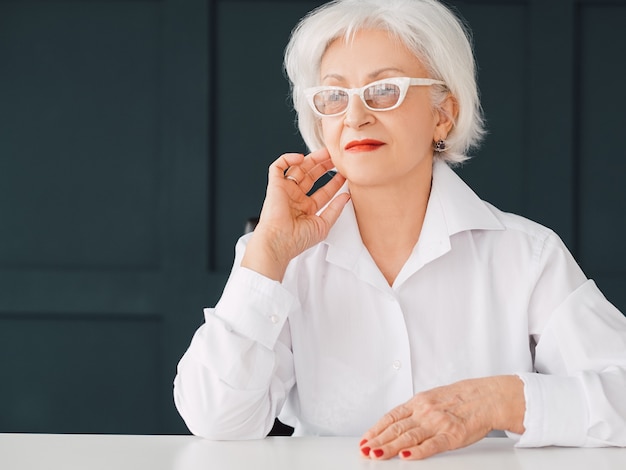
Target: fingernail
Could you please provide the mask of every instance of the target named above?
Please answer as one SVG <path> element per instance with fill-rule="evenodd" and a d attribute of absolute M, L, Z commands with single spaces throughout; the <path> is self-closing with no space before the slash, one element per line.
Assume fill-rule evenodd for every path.
<path fill-rule="evenodd" d="M 384 453 L 385 452 L 381 449 L 377 449 L 373 450 L 374 455 L 378 458 L 382 456 Z"/>
<path fill-rule="evenodd" d="M 402 450 L 401 454 L 403 458 L 407 458 L 411 456 L 411 452 L 407 450 L 403 451 Z"/>
<path fill-rule="evenodd" d="M 364 456 L 369 457 L 370 449 L 369 447 L 362 447 L 361 450 Z"/>
<path fill-rule="evenodd" d="M 360 447 L 364 445 L 364 444 L 368 442 L 368 440 L 367 439 L 363 439 L 359 444 Z"/>

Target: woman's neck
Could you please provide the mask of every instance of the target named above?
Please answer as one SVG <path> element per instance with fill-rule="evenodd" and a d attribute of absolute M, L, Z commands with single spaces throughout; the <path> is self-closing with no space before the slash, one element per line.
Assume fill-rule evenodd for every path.
<path fill-rule="evenodd" d="M 432 178 L 432 164 L 428 170 L 385 186 L 376 186 L 360 187 L 350 183 L 350 192 L 361 237 L 365 246 L 390 285 L 392 285 L 411 253 L 420 236 L 430 194 Z"/>

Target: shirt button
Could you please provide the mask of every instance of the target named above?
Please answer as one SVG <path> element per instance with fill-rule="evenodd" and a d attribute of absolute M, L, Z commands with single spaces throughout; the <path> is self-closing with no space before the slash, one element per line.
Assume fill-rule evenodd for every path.
<path fill-rule="evenodd" d="M 402 365 L 401 361 L 397 360 L 395 360 L 394 362 L 393 360 L 392 366 L 394 370 L 398 370 L 400 369 Z"/>
<path fill-rule="evenodd" d="M 269 318 L 270 320 L 273 324 L 277 324 L 279 321 L 279 317 L 277 315 L 271 314 Z"/>

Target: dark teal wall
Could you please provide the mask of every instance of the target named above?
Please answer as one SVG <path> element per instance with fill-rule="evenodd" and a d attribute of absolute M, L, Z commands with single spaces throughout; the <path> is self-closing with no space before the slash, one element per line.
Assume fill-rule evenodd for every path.
<path fill-rule="evenodd" d="M 209 221 L 209 100 L 212 84 L 209 72 L 211 7 L 205 0 L 164 1 L 0 1 L 0 366 L 4 381 L 0 391 L 0 431 L 81 432 L 185 432 L 185 428 L 172 405 L 171 386 L 177 361 L 192 330 L 201 323 L 201 307 L 219 296 L 225 273 L 208 270 L 208 248 L 217 224 Z"/>
<path fill-rule="evenodd" d="M 294 124 L 280 63 L 291 28 L 304 13 L 322 2 L 310 1 L 245 1 L 223 0 L 62 1 L 0 0 L 0 366 L 4 379 L 0 392 L 0 431 L 170 433 L 186 431 L 173 406 L 170 389 L 177 362 L 202 318 L 202 307 L 212 305 L 219 296 L 233 257 L 233 247 L 246 219 L 261 210 L 267 165 L 283 152 L 304 150 Z M 624 220 L 626 159 L 621 144 L 626 104 L 624 51 L 626 47 L 626 0 L 480 1 L 452 1 L 472 26 L 479 65 L 479 79 L 490 135 L 470 163 L 459 170 L 481 196 L 503 209 L 523 214 L 555 229 L 612 302 L 626 312 L 626 224 Z"/>

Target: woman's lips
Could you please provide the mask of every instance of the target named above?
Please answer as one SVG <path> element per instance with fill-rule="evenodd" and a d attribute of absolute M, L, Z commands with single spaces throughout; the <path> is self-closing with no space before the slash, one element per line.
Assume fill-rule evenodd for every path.
<path fill-rule="evenodd" d="M 372 139 L 363 139 L 365 140 L 351 141 L 343 148 L 347 151 L 354 152 L 366 152 L 375 150 L 384 145 L 384 142 L 379 141 Z"/>

